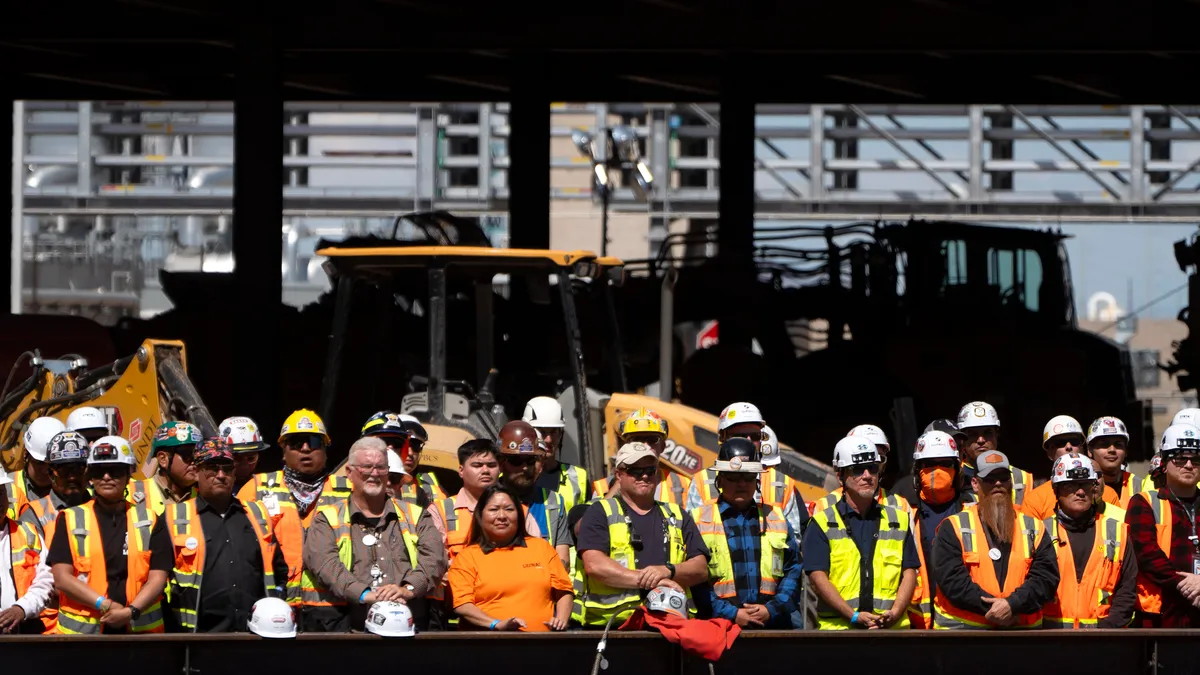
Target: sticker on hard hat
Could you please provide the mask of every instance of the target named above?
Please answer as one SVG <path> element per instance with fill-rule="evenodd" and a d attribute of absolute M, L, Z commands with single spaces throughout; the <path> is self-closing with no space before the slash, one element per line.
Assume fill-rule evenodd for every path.
<path fill-rule="evenodd" d="M 524 438 L 521 442 L 517 449 L 519 453 L 532 453 L 534 450 L 532 441 L 528 438 Z"/>
<path fill-rule="evenodd" d="M 386 616 L 382 612 L 378 612 L 374 614 L 372 621 L 375 625 L 380 626 L 384 626 L 386 622 Z"/>
<path fill-rule="evenodd" d="M 297 423 L 297 430 L 313 430 L 315 427 L 312 421 L 309 417 L 301 417 Z"/>
<path fill-rule="evenodd" d="M 175 436 L 177 440 L 181 442 L 187 442 L 190 436 L 190 431 L 187 426 L 181 425 L 175 426 Z"/>
<path fill-rule="evenodd" d="M 1053 428 L 1053 433 L 1058 434 L 1062 432 L 1064 428 L 1065 427 L 1061 424 L 1056 424 Z"/>
<path fill-rule="evenodd" d="M 982 417 L 986 416 L 986 412 L 984 408 L 980 407 L 975 407 L 973 410 L 973 414 L 978 417 Z"/>
<path fill-rule="evenodd" d="M 734 419 L 736 416 L 736 410 L 730 410 L 727 415 L 728 420 L 729 419 Z"/>
<path fill-rule="evenodd" d="M 673 596 L 668 600 L 671 607 L 675 609 L 680 609 L 683 607 L 684 603 L 683 599 L 678 596 Z"/>
<path fill-rule="evenodd" d="M 876 462 L 876 453 L 872 452 L 866 452 L 864 453 L 854 453 L 851 460 L 853 464 L 861 464 Z M 860 449 L 864 447 L 860 445 Z"/>
<path fill-rule="evenodd" d="M 734 457 L 730 459 L 729 465 L 732 471 L 739 471 L 742 466 L 742 461 L 741 457 Z"/>

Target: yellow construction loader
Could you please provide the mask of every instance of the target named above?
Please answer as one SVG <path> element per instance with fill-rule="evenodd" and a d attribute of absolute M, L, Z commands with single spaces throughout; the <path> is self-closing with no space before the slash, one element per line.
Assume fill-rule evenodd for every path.
<path fill-rule="evenodd" d="M 8 471 L 20 468 L 23 451 L 22 436 L 27 425 L 37 417 L 50 416 L 65 422 L 71 410 L 83 406 L 95 407 L 107 415 L 110 432 L 128 438 L 138 459 L 140 478 L 153 475 L 151 443 L 156 427 L 165 421 L 184 420 L 197 425 L 206 436 L 216 435 L 216 426 L 187 374 L 185 348 L 183 342 L 168 340 L 145 340 L 134 354 L 88 371 L 86 359 L 78 358 L 56 364 L 45 360 L 35 350 L 29 360 L 30 376 L 0 396 L 0 458 Z M 13 372 L 18 370 L 20 363 L 14 365 Z"/>

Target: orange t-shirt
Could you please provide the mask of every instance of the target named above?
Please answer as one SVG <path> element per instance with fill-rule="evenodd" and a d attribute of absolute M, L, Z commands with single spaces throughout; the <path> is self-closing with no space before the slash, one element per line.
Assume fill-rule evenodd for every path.
<path fill-rule="evenodd" d="M 1041 521 L 1054 515 L 1058 500 L 1051 482 L 1047 481 L 1025 496 L 1023 502 L 1017 510 Z M 1104 485 L 1103 501 L 1116 506 L 1120 507 L 1120 497 L 1110 486 Z"/>
<path fill-rule="evenodd" d="M 513 617 L 522 618 L 526 622 L 525 632 L 549 631 L 544 623 L 553 618 L 554 606 L 552 590 L 572 592 L 572 582 L 554 548 L 546 540 L 536 537 L 525 537 L 525 546 L 518 545 L 497 549 L 485 554 L 478 544 L 468 545 L 457 554 L 448 572 L 448 581 L 455 608 L 471 602 L 489 616 L 503 620 Z"/>

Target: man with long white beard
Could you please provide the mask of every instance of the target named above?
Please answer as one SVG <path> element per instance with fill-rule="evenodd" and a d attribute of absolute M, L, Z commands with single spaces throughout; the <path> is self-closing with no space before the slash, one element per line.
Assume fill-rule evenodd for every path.
<path fill-rule="evenodd" d="M 997 451 L 986 451 L 977 456 L 972 484 L 978 500 L 939 525 L 935 540 L 932 573 L 937 585 L 934 603 L 934 629 L 952 629 L 1039 628 L 1042 623 L 1042 607 L 1056 596 L 1060 577 L 1055 553 L 1042 523 L 1031 517 L 1017 512 L 1012 500 L 1013 483 L 1011 466 L 1004 454 Z"/>

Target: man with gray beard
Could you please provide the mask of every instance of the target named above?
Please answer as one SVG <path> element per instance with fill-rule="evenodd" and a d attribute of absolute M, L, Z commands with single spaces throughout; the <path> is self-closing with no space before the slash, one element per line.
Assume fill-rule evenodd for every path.
<path fill-rule="evenodd" d="M 936 534 L 932 574 L 938 583 L 934 606 L 934 627 L 938 629 L 1027 629 L 1041 627 L 1042 607 L 1056 597 L 1059 578 L 1056 554 L 1041 522 L 1016 511 L 1012 501 L 1012 469 L 1005 454 L 988 450 L 976 458 L 976 474 L 970 479 L 978 501 L 942 522 Z"/>

